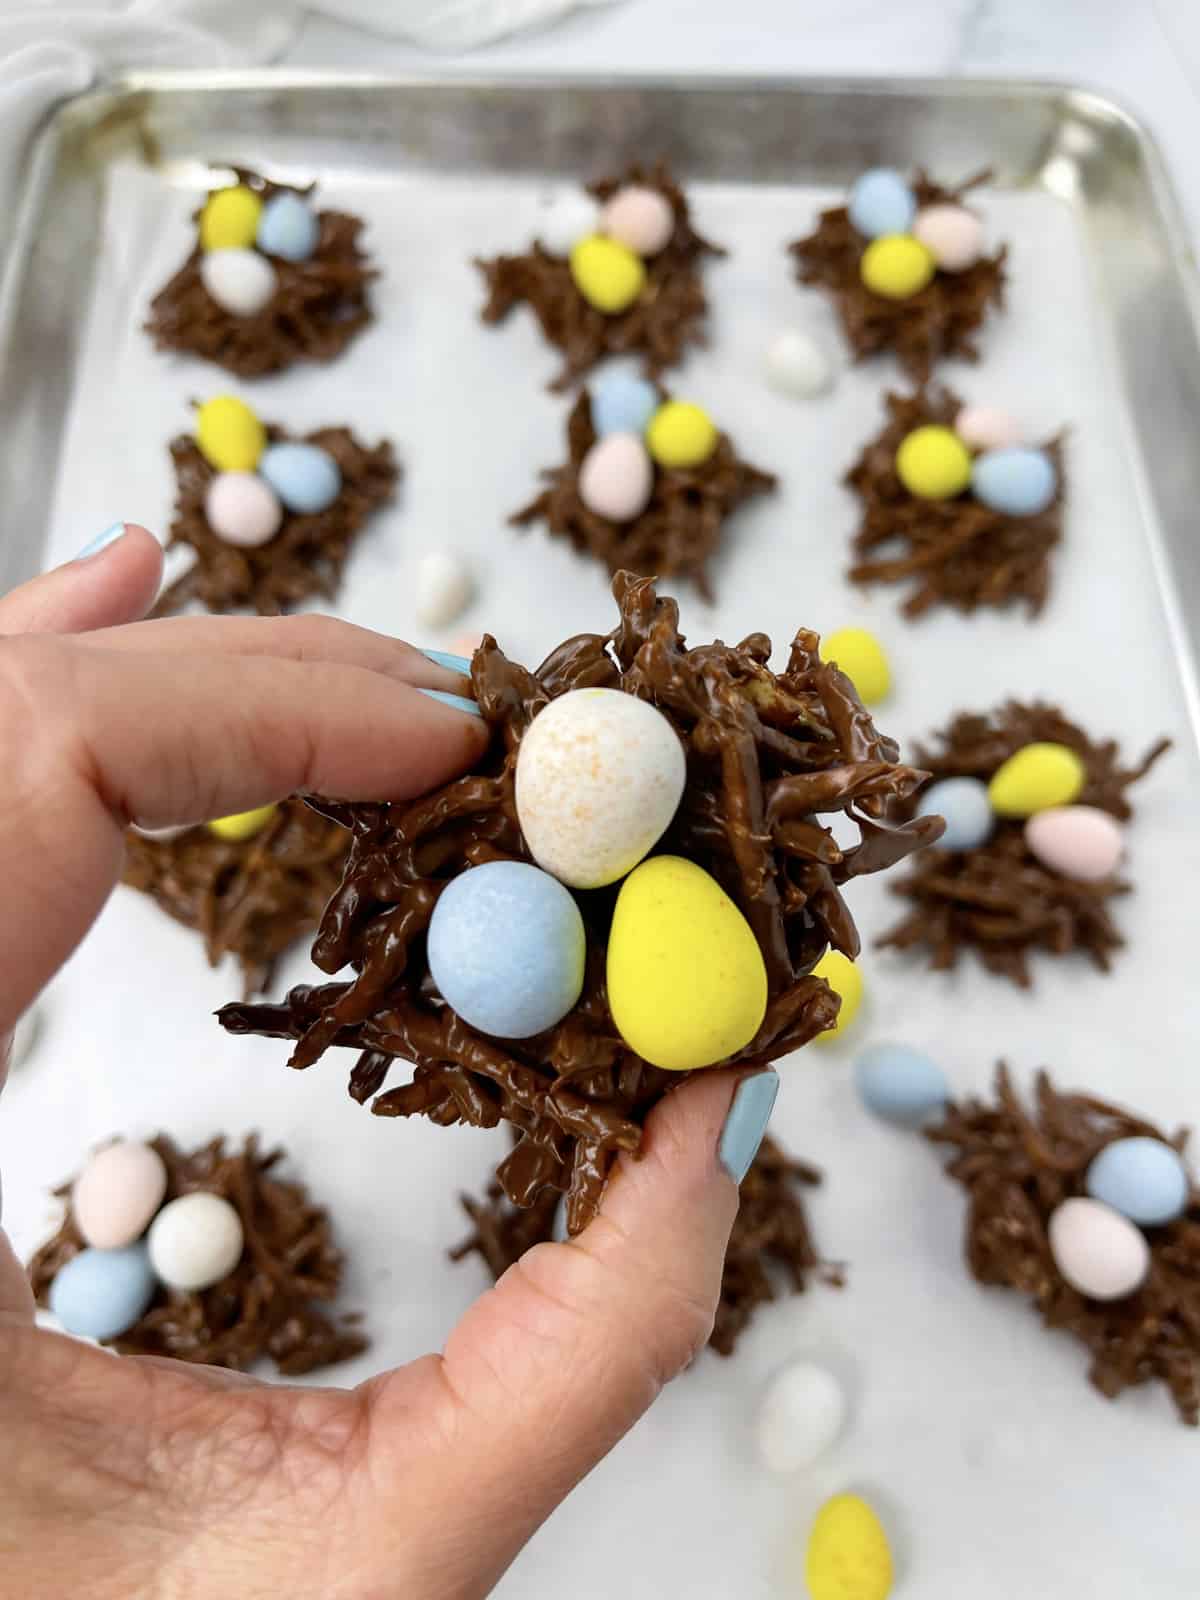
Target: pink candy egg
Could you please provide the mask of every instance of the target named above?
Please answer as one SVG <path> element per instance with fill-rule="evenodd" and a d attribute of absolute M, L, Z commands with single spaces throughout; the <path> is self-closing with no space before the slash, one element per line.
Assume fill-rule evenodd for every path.
<path fill-rule="evenodd" d="M 671 240 L 675 225 L 675 216 L 670 203 L 662 193 L 646 186 L 630 185 L 617 190 L 604 207 L 601 216 L 602 231 L 640 256 L 649 257 L 661 252 Z"/>
<path fill-rule="evenodd" d="M 251 548 L 265 545 L 277 533 L 283 519 L 283 507 L 275 492 L 263 478 L 253 472 L 223 472 L 216 475 L 210 483 L 205 499 L 205 517 L 214 533 L 227 542 L 238 547 Z"/>
<path fill-rule="evenodd" d="M 954 431 L 968 448 L 975 451 L 1010 448 L 1024 443 L 1023 433 L 1015 417 L 1000 409 L 983 406 L 967 406 L 958 414 L 953 425 Z"/>
<path fill-rule="evenodd" d="M 614 433 L 602 437 L 593 444 L 581 463 L 578 479 L 579 494 L 586 507 L 597 515 L 614 522 L 627 522 L 637 517 L 648 504 L 653 489 L 653 466 L 642 440 L 631 433 Z"/>
<path fill-rule="evenodd" d="M 928 206 L 917 213 L 911 232 L 930 252 L 941 270 L 952 273 L 966 271 L 978 261 L 983 251 L 983 225 L 979 218 L 963 207 L 950 204 Z"/>
<path fill-rule="evenodd" d="M 70 1196 L 73 1217 L 86 1243 L 98 1249 L 117 1249 L 133 1243 L 144 1233 L 161 1204 L 167 1187 L 167 1174 L 162 1159 L 152 1147 L 136 1141 L 120 1141 L 94 1153 L 76 1179 Z"/>
<path fill-rule="evenodd" d="M 1085 805 L 1072 805 L 1047 809 L 1031 816 L 1025 824 L 1025 840 L 1030 850 L 1045 866 L 1067 878 L 1088 882 L 1104 880 L 1115 871 L 1123 851 L 1122 831 L 1115 819 L 1103 810 Z"/>
<path fill-rule="evenodd" d="M 1145 1279 L 1150 1263 L 1149 1247 L 1144 1235 L 1131 1221 L 1100 1201 L 1074 1196 L 1062 1202 L 1052 1214 L 1047 1225 L 1048 1242 L 1057 1268 L 1069 1285 L 1088 1298 L 1104 1301 L 1121 1299 L 1135 1292 Z"/>

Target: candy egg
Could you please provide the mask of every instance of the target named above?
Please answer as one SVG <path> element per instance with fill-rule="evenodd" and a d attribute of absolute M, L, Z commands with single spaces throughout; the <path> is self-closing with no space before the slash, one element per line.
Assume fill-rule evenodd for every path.
<path fill-rule="evenodd" d="M 212 531 L 228 543 L 239 547 L 252 548 L 264 545 L 278 532 L 283 516 L 283 508 L 271 485 L 255 472 L 222 472 L 211 480 L 205 496 L 205 517 Z"/>
<path fill-rule="evenodd" d="M 613 433 L 596 440 L 584 456 L 579 468 L 577 485 L 580 498 L 590 511 L 613 522 L 628 522 L 640 515 L 650 501 L 654 480 L 653 465 L 641 438 L 632 433 Z"/>
<path fill-rule="evenodd" d="M 853 1023 L 862 1002 L 864 986 L 861 970 L 854 962 L 838 951 L 829 948 L 812 969 L 812 975 L 825 981 L 842 1002 L 835 1025 L 815 1036 L 814 1043 L 830 1042 L 840 1037 Z"/>
<path fill-rule="evenodd" d="M 573 247 L 583 239 L 599 233 L 601 209 L 599 204 L 586 190 L 570 189 L 557 196 L 546 209 L 538 223 L 537 237 L 544 250 L 550 255 L 565 258 L 569 256 Z"/>
<path fill-rule="evenodd" d="M 144 1242 L 113 1250 L 85 1249 L 65 1264 L 56 1274 L 49 1288 L 49 1307 L 64 1329 L 74 1335 L 101 1341 L 117 1338 L 138 1322 L 151 1303 L 157 1287 Z"/>
<path fill-rule="evenodd" d="M 940 1066 L 920 1051 L 904 1044 L 877 1042 L 862 1052 L 855 1063 L 856 1088 L 865 1106 L 883 1120 L 905 1127 L 916 1128 L 930 1117 L 941 1112 L 949 1096 L 948 1083 Z"/>
<path fill-rule="evenodd" d="M 777 391 L 802 398 L 812 398 L 828 390 L 833 381 L 833 366 L 819 342 L 802 330 L 790 329 L 778 334 L 767 349 L 765 363 L 767 382 Z"/>
<path fill-rule="evenodd" d="M 132 832 L 146 839 L 163 842 L 167 842 L 191 830 L 192 824 L 165 825 L 159 828 L 148 828 L 134 822 L 129 825 Z"/>
<path fill-rule="evenodd" d="M 192 1191 L 171 1201 L 156 1215 L 148 1236 L 150 1262 L 159 1279 L 170 1288 L 193 1293 L 210 1287 L 232 1274 L 242 1256 L 245 1232 L 238 1211 L 223 1197 L 207 1191 Z"/>
<path fill-rule="evenodd" d="M 952 498 L 962 493 L 971 482 L 972 464 L 970 455 L 962 441 L 950 428 L 934 424 L 919 426 L 904 437 L 896 453 L 895 464 L 897 475 L 910 494 L 923 499 L 940 500 Z"/>
<path fill-rule="evenodd" d="M 167 1171 L 161 1158 L 151 1146 L 135 1141 L 120 1141 L 94 1152 L 76 1179 L 71 1192 L 71 1212 L 85 1243 L 100 1249 L 116 1249 L 130 1244 L 142 1236 L 161 1204 L 167 1187 Z"/>
<path fill-rule="evenodd" d="M 1041 811 L 1030 817 L 1025 826 L 1025 840 L 1030 850 L 1044 865 L 1068 878 L 1086 882 L 1100 881 L 1112 875 L 1120 860 L 1124 845 L 1122 831 L 1116 820 L 1105 811 L 1090 806 L 1062 806 Z"/>
<path fill-rule="evenodd" d="M 848 627 L 833 632 L 821 640 L 820 659 L 834 664 L 849 677 L 861 700 L 868 706 L 885 700 L 891 691 L 891 675 L 887 657 L 879 641 L 865 629 Z"/>
<path fill-rule="evenodd" d="M 1093 1198 L 1071 1197 L 1061 1203 L 1049 1217 L 1047 1236 L 1052 1256 L 1063 1278 L 1082 1295 L 1101 1301 L 1119 1300 L 1135 1292 L 1142 1285 L 1150 1266 L 1149 1245 L 1140 1230 L 1122 1214 Z"/>
<path fill-rule="evenodd" d="M 893 1563 L 886 1535 L 876 1513 L 861 1497 L 851 1494 L 839 1494 L 826 1501 L 817 1513 L 809 1536 L 805 1561 L 805 1579 L 811 1600 L 886 1600 L 893 1583 Z"/>
<path fill-rule="evenodd" d="M 851 187 L 848 202 L 849 219 L 858 232 L 871 239 L 886 235 L 903 235 L 908 233 L 917 214 L 917 202 L 911 187 L 899 173 L 890 169 L 873 169 L 861 175 Z"/>
<path fill-rule="evenodd" d="M 288 510 L 300 514 L 316 514 L 325 510 L 335 502 L 341 492 L 342 476 L 337 462 L 329 452 L 310 443 L 285 442 L 271 445 L 265 450 L 258 465 L 259 472 Z"/>
<path fill-rule="evenodd" d="M 1025 818 L 1047 809 L 1068 806 L 1077 798 L 1083 787 L 1086 775 L 1082 760 L 1073 750 L 1061 744 L 1050 742 L 1034 742 L 1021 748 L 1005 761 L 993 776 L 988 786 L 988 798 L 993 810 L 1002 817 Z"/>
<path fill-rule="evenodd" d="M 963 272 L 977 263 L 983 253 L 983 224 L 975 214 L 963 207 L 950 204 L 939 204 L 920 209 L 910 231 L 931 252 L 939 269 L 952 273 Z"/>
<path fill-rule="evenodd" d="M 1187 1170 L 1179 1153 L 1164 1141 L 1146 1136 L 1134 1136 L 1113 1141 L 1097 1154 L 1088 1168 L 1086 1185 L 1089 1195 L 1141 1226 L 1161 1226 L 1181 1216 L 1188 1204 L 1189 1184 Z"/>
<path fill-rule="evenodd" d="M 255 836 L 272 820 L 278 808 L 276 804 L 270 803 L 263 806 L 209 821 L 206 826 L 215 836 L 227 842 L 243 842 Z"/>
<path fill-rule="evenodd" d="M 242 317 L 254 316 L 265 308 L 276 294 L 277 275 L 270 261 L 256 251 L 247 249 L 222 249 L 209 252 L 202 257 L 199 270 L 202 284 L 214 302 L 232 315 Z"/>
<path fill-rule="evenodd" d="M 266 431 L 262 423 L 249 406 L 235 396 L 221 395 L 210 399 L 199 407 L 196 414 L 195 433 L 197 446 L 207 461 L 219 471 L 241 472 L 254 470 L 266 446 Z"/>
<path fill-rule="evenodd" d="M 936 268 L 933 255 L 918 241 L 907 234 L 877 237 L 866 248 L 860 261 L 860 275 L 863 283 L 871 292 L 883 298 L 901 301 L 915 296 L 932 281 Z"/>
<path fill-rule="evenodd" d="M 592 423 L 597 435 L 602 437 L 613 433 L 630 433 L 641 436 L 660 403 L 660 398 L 653 384 L 643 378 L 617 371 L 602 376 L 593 383 L 590 393 Z"/>
<path fill-rule="evenodd" d="M 596 234 L 581 239 L 571 249 L 569 260 L 571 275 L 577 289 L 590 306 L 606 314 L 618 314 L 629 308 L 637 299 L 645 284 L 645 268 L 640 258 L 618 241 Z"/>
<path fill-rule="evenodd" d="M 667 197 L 659 190 L 642 185 L 627 185 L 617 190 L 604 207 L 601 214 L 600 228 L 603 233 L 623 244 L 641 257 L 651 257 L 662 251 L 670 243 L 675 227 L 675 213 Z"/>
<path fill-rule="evenodd" d="M 740 910 L 708 872 L 681 857 L 664 855 L 642 862 L 622 884 L 612 918 L 607 957 L 607 989 L 612 1018 L 625 1043 L 646 1061 L 668 1070 L 687 1071 L 725 1061 L 749 1044 L 762 1024 L 767 1002 L 767 974 L 758 942 Z"/>
<path fill-rule="evenodd" d="M 311 205 L 300 195 L 283 190 L 265 203 L 257 226 L 256 241 L 259 250 L 292 262 L 299 262 L 311 258 L 317 247 L 320 230 L 319 220 Z"/>
<path fill-rule="evenodd" d="M 1014 517 L 1037 515 L 1051 505 L 1057 492 L 1058 480 L 1054 463 L 1045 451 L 1023 447 L 986 450 L 976 458 L 973 466 L 971 484 L 974 496 L 992 510 Z"/>
<path fill-rule="evenodd" d="M 846 1415 L 846 1399 L 842 1386 L 829 1370 L 809 1361 L 795 1361 L 776 1374 L 761 1398 L 755 1431 L 759 1457 L 769 1470 L 788 1474 L 809 1465 L 832 1446 L 842 1431 Z"/>
<path fill-rule="evenodd" d="M 553 699 L 533 720 L 520 743 L 515 778 L 516 813 L 529 851 L 540 866 L 565 883 L 580 889 L 598 888 L 624 877 L 643 859 L 668 827 L 682 798 L 686 777 L 686 762 L 681 742 L 668 720 L 648 702 L 617 690 L 593 688 L 572 691 Z"/>
<path fill-rule="evenodd" d="M 976 849 L 989 839 L 995 827 L 995 817 L 985 784 L 979 779 L 963 776 L 940 780 L 922 792 L 919 803 L 918 816 L 943 816 L 946 825 L 943 835 L 933 842 L 932 848 L 947 851 L 964 851 Z"/>
<path fill-rule="evenodd" d="M 646 428 L 646 443 L 651 455 L 657 463 L 665 468 L 686 469 L 699 466 L 711 456 L 719 440 L 718 430 L 709 415 L 700 407 L 688 402 L 672 400 L 661 404 Z"/>
<path fill-rule="evenodd" d="M 236 185 L 212 192 L 202 209 L 199 221 L 199 237 L 202 250 L 207 251 L 250 248 L 254 243 L 263 203 L 256 193 L 244 185 Z"/>
<path fill-rule="evenodd" d="M 584 924 L 575 901 L 562 884 L 538 867 L 518 861 L 495 861 L 472 867 L 450 882 L 440 894 L 430 922 L 427 945 L 430 971 L 446 1003 L 471 1027 L 500 1038 L 528 1038 L 551 1028 L 571 1010 L 582 990 L 586 951 Z"/>
<path fill-rule="evenodd" d="M 954 431 L 968 448 L 977 451 L 1005 448 L 1021 444 L 1023 436 L 1021 426 L 1013 415 L 1001 409 L 983 406 L 967 406 L 960 411 L 954 421 Z"/>
<path fill-rule="evenodd" d="M 417 565 L 414 587 L 415 612 L 421 624 L 431 627 L 443 627 L 454 621 L 470 604 L 474 594 L 474 583 L 469 569 L 458 555 L 448 550 L 432 550 L 422 556 Z"/>

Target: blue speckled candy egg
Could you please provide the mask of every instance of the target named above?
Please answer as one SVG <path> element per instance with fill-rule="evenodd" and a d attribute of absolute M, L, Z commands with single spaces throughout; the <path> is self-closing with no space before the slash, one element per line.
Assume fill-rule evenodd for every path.
<path fill-rule="evenodd" d="M 660 397 L 652 384 L 642 377 L 618 372 L 612 372 L 599 378 L 591 385 L 591 409 L 593 425 L 598 436 L 621 433 L 643 434 L 648 423 L 660 404 Z"/>
<path fill-rule="evenodd" d="M 49 1290 L 49 1307 L 68 1333 L 101 1341 L 115 1338 L 133 1326 L 148 1308 L 157 1287 L 144 1241 L 118 1249 L 87 1248 L 69 1261 L 56 1275 Z"/>
<path fill-rule="evenodd" d="M 300 196 L 290 192 L 280 192 L 263 206 L 258 225 L 255 242 L 260 251 L 294 262 L 307 260 L 315 253 L 321 227 L 317 216 L 310 204 Z"/>
<path fill-rule="evenodd" d="M 1162 1225 L 1180 1216 L 1187 1204 L 1189 1186 L 1186 1168 L 1179 1153 L 1164 1141 L 1145 1136 L 1136 1136 L 1113 1141 L 1094 1158 L 1087 1172 L 1086 1187 L 1089 1194 L 1135 1222 L 1147 1226 Z"/>
<path fill-rule="evenodd" d="M 1057 473 L 1053 462 L 1045 451 L 1023 447 L 1011 447 L 985 451 L 975 459 L 972 471 L 971 487 L 975 497 L 992 510 L 1011 516 L 1033 516 L 1045 510 L 1053 501 L 1057 488 Z"/>
<path fill-rule="evenodd" d="M 463 1020 L 480 1032 L 502 1038 L 528 1038 L 549 1028 L 563 1018 L 580 997 L 584 977 L 585 935 L 580 911 L 567 888 L 539 868 L 525 863 L 504 861 L 477 865 L 453 880 L 440 894 L 428 930 L 429 969 L 444 999 Z"/>
<path fill-rule="evenodd" d="M 917 206 L 915 195 L 909 185 L 900 174 L 890 169 L 873 169 L 861 175 L 851 188 L 848 203 L 849 218 L 856 230 L 868 238 L 908 233 L 916 216 Z"/>
<path fill-rule="evenodd" d="M 855 1064 L 856 1087 L 865 1106 L 881 1119 L 906 1127 L 916 1127 L 929 1118 L 940 1113 L 950 1094 L 942 1068 L 922 1052 L 904 1044 L 879 1042 L 862 1051 Z"/>
<path fill-rule="evenodd" d="M 995 818 L 988 796 L 987 786 L 980 780 L 970 777 L 951 777 L 933 784 L 921 794 L 919 808 L 920 816 L 941 815 L 946 821 L 945 832 L 931 847 L 945 851 L 963 851 L 976 848 L 985 843 L 993 831 Z"/>
<path fill-rule="evenodd" d="M 275 492 L 286 508 L 295 513 L 310 514 L 324 511 L 336 500 L 341 490 L 341 472 L 336 462 L 328 452 L 314 445 L 296 442 L 286 442 L 268 446 L 259 460 L 257 470 Z"/>

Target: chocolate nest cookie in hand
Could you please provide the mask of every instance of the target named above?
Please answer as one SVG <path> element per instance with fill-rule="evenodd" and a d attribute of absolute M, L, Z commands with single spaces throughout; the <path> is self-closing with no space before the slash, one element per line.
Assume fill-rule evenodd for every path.
<path fill-rule="evenodd" d="M 310 201 L 315 185 L 300 189 L 270 181 L 245 168 L 233 168 L 238 183 L 214 189 L 196 216 L 197 241 L 185 263 L 154 298 L 146 328 L 158 348 L 189 353 L 215 363 L 244 379 L 282 371 L 300 360 L 332 361 L 371 320 L 367 286 L 376 274 L 357 244 L 363 222 L 340 211 L 317 211 Z"/>
<path fill-rule="evenodd" d="M 860 941 L 839 887 L 860 874 L 883 870 L 940 834 L 941 819 L 886 820 L 888 805 L 913 795 L 925 775 L 897 763 L 897 744 L 878 733 L 845 675 L 819 659 L 817 635 L 801 629 L 782 673 L 771 672 L 765 635 L 688 649 L 678 631 L 678 608 L 647 580 L 620 573 L 613 585 L 621 616 L 613 632 L 569 638 L 533 673 L 509 661 L 489 635 L 472 659 L 473 694 L 494 738 L 479 771 L 405 805 L 316 803 L 354 835 L 342 887 L 329 906 L 312 953 L 323 972 L 353 968 L 350 980 L 293 989 L 282 1005 L 231 1004 L 219 1013 L 226 1030 L 297 1040 L 290 1064 L 308 1068 L 335 1044 L 359 1050 L 349 1092 L 381 1116 L 426 1115 L 439 1124 L 512 1125 L 522 1136 L 496 1174 L 509 1200 L 526 1208 L 546 1189 L 567 1192 L 567 1230 L 574 1235 L 593 1218 L 618 1151 L 637 1152 L 648 1110 L 693 1067 L 766 1064 L 797 1049 L 836 1020 L 838 999 L 810 970 L 830 946 L 853 959 Z M 843 847 L 817 818 L 827 811 L 853 820 L 860 842 Z M 410 1082 L 383 1090 L 395 1063 L 412 1063 Z"/>
<path fill-rule="evenodd" d="M 887 394 L 888 425 L 866 447 L 844 480 L 862 504 L 862 521 L 852 540 L 851 581 L 859 584 L 912 583 L 901 611 L 913 619 L 942 604 L 968 614 L 980 608 L 1023 603 L 1031 617 L 1040 614 L 1049 593 L 1052 554 L 1061 541 L 1065 491 L 1062 442 L 1059 436 L 1036 448 L 1022 444 L 1018 423 L 1004 412 L 966 405 L 948 388 L 928 387 L 909 395 Z"/>
<path fill-rule="evenodd" d="M 622 176 L 599 180 L 577 195 L 567 195 L 547 215 L 539 237 L 527 253 L 476 260 L 489 292 L 481 317 L 489 325 L 504 320 L 517 304 L 529 304 L 547 341 L 563 353 L 564 367 L 550 388 L 566 389 L 606 355 L 639 354 L 648 377 L 655 378 L 680 361 L 688 345 L 704 343 L 703 324 L 708 308 L 699 270 L 705 257 L 725 254 L 692 229 L 687 199 L 663 163 L 648 170 L 634 163 Z"/>
<path fill-rule="evenodd" d="M 777 478 L 740 459 L 732 442 L 699 407 L 670 399 L 644 380 L 614 376 L 578 397 L 568 420 L 568 461 L 542 474 L 548 486 L 509 520 L 520 528 L 542 520 L 552 535 L 568 539 L 577 551 L 602 561 L 612 575 L 624 569 L 642 576 L 691 578 L 706 601 L 714 598 L 706 565 L 720 545 L 726 519 L 749 499 L 775 489 Z"/>
<path fill-rule="evenodd" d="M 1079 951 L 1105 972 L 1123 942 L 1108 903 L 1132 887 L 1116 874 L 1124 845 L 1119 825 L 1134 815 L 1126 793 L 1171 745 L 1160 738 L 1136 767 L 1124 768 L 1115 741 L 1096 742 L 1054 706 L 1010 702 L 989 714 L 959 713 L 930 747 L 916 746 L 917 761 L 937 779 L 921 798 L 920 807 L 944 815 L 948 828 L 936 847 L 922 852 L 892 891 L 913 903 L 911 913 L 878 941 L 881 946 L 926 952 L 933 970 L 952 969 L 965 949 L 973 949 L 988 969 L 1026 988 L 1031 984 L 1029 958 L 1035 951 L 1061 957 Z M 916 809 L 905 800 L 899 814 Z"/>
<path fill-rule="evenodd" d="M 216 825 L 199 825 L 165 838 L 128 831 L 122 882 L 148 895 L 175 920 L 201 933 L 209 963 L 215 967 L 226 954 L 234 955 L 242 970 L 246 998 L 269 987 L 278 957 L 318 926 L 327 902 L 339 886 L 350 843 L 345 831 L 294 797 L 275 806 L 217 821 Z"/>
<path fill-rule="evenodd" d="M 891 350 L 914 382 L 925 383 L 937 361 L 950 357 L 978 360 L 975 338 L 991 306 L 1003 305 L 1005 247 L 988 257 L 984 252 L 982 222 L 964 203 L 965 196 L 991 176 L 983 171 L 954 189 L 943 188 L 919 171 L 910 186 L 898 173 L 879 169 L 865 174 L 854 184 L 847 204 L 824 211 L 814 233 L 789 245 L 799 282 L 828 290 L 855 361 Z"/>

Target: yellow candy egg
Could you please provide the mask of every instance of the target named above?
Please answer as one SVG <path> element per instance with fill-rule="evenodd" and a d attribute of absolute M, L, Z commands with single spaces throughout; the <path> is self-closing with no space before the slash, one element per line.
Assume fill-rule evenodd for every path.
<path fill-rule="evenodd" d="M 266 446 L 267 440 L 265 427 L 249 406 L 235 396 L 223 395 L 212 398 L 198 408 L 194 432 L 198 447 L 208 462 L 220 472 L 248 472 L 254 470 Z"/>
<path fill-rule="evenodd" d="M 869 631 L 856 627 L 847 627 L 830 633 L 820 643 L 820 659 L 834 664 L 849 677 L 861 700 L 868 706 L 885 700 L 891 690 L 891 675 L 888 660 L 880 642 Z"/>
<path fill-rule="evenodd" d="M 1034 742 L 1015 752 L 994 774 L 988 786 L 988 798 L 994 811 L 1001 816 L 1011 818 L 1026 818 L 1049 808 L 1070 805 L 1077 799 L 1083 788 L 1086 774 L 1081 758 L 1067 746 L 1051 742 Z"/>
<path fill-rule="evenodd" d="M 928 424 L 917 428 L 905 436 L 896 453 L 895 463 L 897 474 L 909 493 L 921 499 L 942 500 L 957 496 L 967 488 L 971 480 L 972 459 L 965 445 L 953 430 L 942 425 Z"/>
<path fill-rule="evenodd" d="M 614 315 L 624 311 L 636 301 L 644 286 L 646 274 L 643 262 L 631 249 L 615 240 L 599 235 L 589 235 L 577 242 L 570 252 L 569 263 L 571 276 L 579 292 L 591 306 L 607 314 Z"/>
<path fill-rule="evenodd" d="M 646 430 L 646 444 L 652 458 L 663 468 L 685 469 L 700 465 L 711 456 L 717 445 L 719 437 L 718 430 L 705 410 L 689 402 L 671 400 L 661 405 L 652 416 Z"/>
<path fill-rule="evenodd" d="M 209 821 L 207 825 L 210 832 L 226 842 L 243 842 L 255 836 L 272 820 L 278 808 L 272 803 L 248 811 Z"/>
<path fill-rule="evenodd" d="M 238 185 L 215 191 L 206 202 L 199 219 L 200 244 L 203 250 L 248 249 L 254 245 L 263 204 L 262 199 L 245 185 Z"/>
<path fill-rule="evenodd" d="M 877 237 L 866 248 L 860 261 L 860 276 L 865 286 L 875 294 L 890 300 L 905 300 L 914 296 L 927 286 L 935 276 L 936 262 L 931 250 L 907 233 Z"/>
<path fill-rule="evenodd" d="M 840 952 L 829 948 L 812 970 L 814 976 L 824 979 L 842 1002 L 835 1026 L 815 1036 L 814 1043 L 823 1043 L 839 1038 L 853 1022 L 860 1007 L 864 990 L 864 983 L 860 967 Z"/>
<path fill-rule="evenodd" d="M 805 1561 L 805 1580 L 812 1600 L 886 1600 L 894 1583 L 892 1557 L 884 1529 L 872 1508 L 857 1495 L 845 1493 L 831 1497 L 818 1511 L 809 1536 Z"/>
<path fill-rule="evenodd" d="M 686 1071 L 722 1062 L 750 1043 L 761 1025 L 767 1005 L 767 975 L 758 942 L 740 910 L 706 871 L 683 858 L 665 855 L 645 860 L 624 881 L 614 909 L 607 955 L 607 996 L 615 1025 L 630 1048 L 651 1063 L 668 1070 Z"/>

